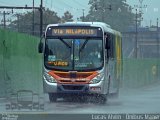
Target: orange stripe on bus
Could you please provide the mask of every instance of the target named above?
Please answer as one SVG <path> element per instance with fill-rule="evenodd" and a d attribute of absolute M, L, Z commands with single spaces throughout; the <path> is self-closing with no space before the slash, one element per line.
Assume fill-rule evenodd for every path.
<path fill-rule="evenodd" d="M 58 83 L 69 84 L 89 84 L 90 81 L 99 74 L 99 73 L 95 71 L 93 72 L 77 72 L 76 75 L 77 73 L 77 78 L 70 78 L 70 72 L 53 71 L 49 71 L 51 72 L 48 72 L 48 74 L 54 77 Z"/>

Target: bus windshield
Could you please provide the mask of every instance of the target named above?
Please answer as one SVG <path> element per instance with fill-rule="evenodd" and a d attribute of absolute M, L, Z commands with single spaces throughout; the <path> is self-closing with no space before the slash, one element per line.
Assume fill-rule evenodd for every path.
<path fill-rule="evenodd" d="M 72 71 L 72 70 L 76 71 L 80 71 L 95 70 L 100 69 L 103 65 L 104 58 L 103 55 L 103 49 L 102 38 L 93 38 L 79 39 L 75 39 L 57 38 L 53 39 L 53 38 L 51 39 L 46 39 L 45 47 L 44 62 L 46 68 L 54 70 L 59 70 Z"/>

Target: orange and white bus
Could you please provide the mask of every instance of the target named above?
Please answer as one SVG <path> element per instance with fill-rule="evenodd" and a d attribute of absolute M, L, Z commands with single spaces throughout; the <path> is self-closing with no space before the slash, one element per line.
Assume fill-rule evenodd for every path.
<path fill-rule="evenodd" d="M 121 63 L 122 55 L 122 43 L 121 36 L 120 32 L 114 30 L 108 25 L 104 23 L 98 22 L 67 22 L 69 23 L 57 24 L 52 24 L 48 25 L 45 32 L 44 39 L 41 40 L 39 44 L 39 52 L 43 54 L 43 80 L 44 92 L 49 94 L 49 98 L 51 102 L 56 101 L 58 97 L 71 96 L 81 97 L 88 96 L 93 95 L 100 103 L 105 103 L 107 99 L 107 95 L 111 93 L 119 93 L 119 87 L 122 71 L 122 61 Z"/>

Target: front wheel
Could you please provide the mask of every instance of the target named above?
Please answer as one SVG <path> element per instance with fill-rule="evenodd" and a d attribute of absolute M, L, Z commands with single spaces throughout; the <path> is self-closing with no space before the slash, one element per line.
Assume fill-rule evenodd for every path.
<path fill-rule="evenodd" d="M 56 102 L 57 100 L 57 94 L 55 93 L 49 93 L 49 98 L 50 102 Z"/>
<path fill-rule="evenodd" d="M 105 104 L 107 101 L 107 95 L 97 95 L 95 96 L 96 100 L 95 98 L 96 102 L 96 103 L 103 104 Z"/>

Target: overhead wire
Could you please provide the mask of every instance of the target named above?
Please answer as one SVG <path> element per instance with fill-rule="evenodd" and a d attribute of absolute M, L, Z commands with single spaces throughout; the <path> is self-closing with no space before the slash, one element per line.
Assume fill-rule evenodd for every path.
<path fill-rule="evenodd" d="M 62 5 L 64 5 L 66 8 L 64 8 L 63 11 L 64 9 L 70 9 L 70 10 L 82 10 L 84 7 L 87 7 L 81 4 L 79 2 L 75 1 L 74 2 L 76 2 L 78 4 L 78 7 L 80 5 L 82 7 L 82 9 L 71 6 L 71 4 L 69 4 L 69 3 L 72 3 L 70 1 L 67 1 L 67 3 L 65 1 L 62 1 L 60 0 L 58 2 L 60 2 Z M 49 5 L 51 5 L 51 9 L 53 7 L 53 4 L 52 3 L 53 1 L 51 0 L 51 4 L 50 3 L 45 3 Z M 69 3 L 68 3 L 69 2 Z M 62 8 L 61 8 L 62 9 Z"/>

